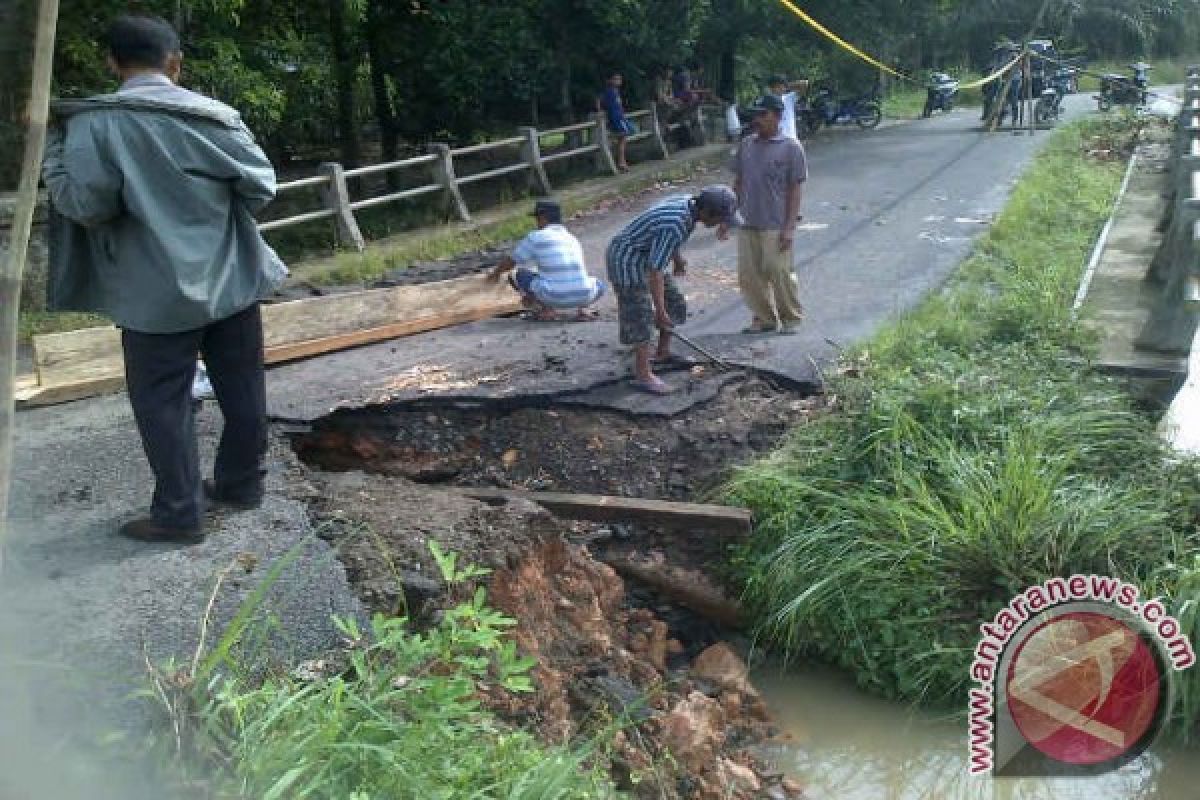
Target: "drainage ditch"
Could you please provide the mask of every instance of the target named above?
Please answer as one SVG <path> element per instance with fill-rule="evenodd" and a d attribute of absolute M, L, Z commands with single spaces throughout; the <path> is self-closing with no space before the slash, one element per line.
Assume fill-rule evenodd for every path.
<path fill-rule="evenodd" d="M 518 620 L 514 634 L 521 649 L 536 658 L 533 696 L 488 693 L 487 705 L 556 743 L 598 731 L 607 721 L 625 720 L 606 757 L 616 782 L 638 798 L 785 798 L 801 796 L 802 789 L 761 757 L 759 745 L 777 733 L 766 705 L 748 677 L 740 615 L 722 569 L 733 541 L 702 529 L 669 529 L 643 523 L 601 523 L 559 519 L 525 498 L 478 502 L 455 489 L 479 487 L 618 495 L 647 499 L 705 501 L 736 466 L 778 447 L 788 430 L 824 409 L 824 398 L 783 391 L 755 377 L 725 386 L 713 400 L 673 418 L 647 418 L 536 401 L 459 406 L 428 402 L 340 410 L 291 435 L 295 453 L 310 468 L 304 494 L 323 536 L 333 543 L 360 598 L 370 610 L 405 614 L 419 622 L 454 600 L 439 583 L 429 541 L 488 569 L 489 603 Z"/>

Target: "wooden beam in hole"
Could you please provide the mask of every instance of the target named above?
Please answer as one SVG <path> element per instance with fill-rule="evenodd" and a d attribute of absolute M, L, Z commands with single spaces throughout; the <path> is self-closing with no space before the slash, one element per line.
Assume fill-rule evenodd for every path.
<path fill-rule="evenodd" d="M 557 515 L 568 518 L 602 522 L 621 521 L 644 522 L 676 528 L 701 528 L 723 534 L 739 536 L 749 535 L 752 528 L 752 516 L 749 510 L 727 506 L 644 499 L 602 495 L 468 488 L 460 490 L 468 496 L 486 502 L 506 501 L 513 498 L 527 499 L 538 504 Z"/>

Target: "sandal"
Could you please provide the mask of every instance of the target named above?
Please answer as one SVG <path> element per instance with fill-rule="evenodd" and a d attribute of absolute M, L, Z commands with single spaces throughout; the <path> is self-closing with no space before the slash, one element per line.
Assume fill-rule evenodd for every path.
<path fill-rule="evenodd" d="M 636 390 L 650 394 L 657 395 L 665 395 L 673 393 L 676 390 L 656 376 L 648 380 L 635 379 L 630 383 Z"/>

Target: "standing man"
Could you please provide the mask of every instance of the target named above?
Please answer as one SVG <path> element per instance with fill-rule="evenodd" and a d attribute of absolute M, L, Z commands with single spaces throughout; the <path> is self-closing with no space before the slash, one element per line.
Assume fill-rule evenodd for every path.
<path fill-rule="evenodd" d="M 744 221 L 738 236 L 738 287 L 754 318 L 743 333 L 793 333 L 803 314 L 794 273 L 793 253 L 794 233 L 802 197 L 802 185 L 808 179 L 804 148 L 798 141 L 783 134 L 780 124 L 785 108 L 783 101 L 775 95 L 768 94 L 759 98 L 752 108 L 756 133 L 743 140 L 734 158 L 735 189 Z"/>
<path fill-rule="evenodd" d="M 511 255 L 504 257 L 488 276 L 495 282 L 505 273 L 517 269 L 509 280 L 513 288 L 521 294 L 524 304 L 533 310 L 538 321 L 560 320 L 559 310 L 575 309 L 578 320 L 595 319 L 595 313 L 587 308 L 604 295 L 605 283 L 588 274 L 581 242 L 562 225 L 562 212 L 558 203 L 547 200 L 538 200 L 533 208 L 536 230 L 527 235 L 516 247 Z M 523 265 L 534 265 L 537 269 L 530 269 Z"/>
<path fill-rule="evenodd" d="M 108 64 L 122 82 L 117 93 L 57 105 L 63 125 L 48 145 L 43 174 L 58 221 L 51 268 L 56 277 L 51 299 L 59 309 L 100 311 L 110 316 L 121 330 L 128 394 L 143 445 L 156 481 L 149 517 L 125 523 L 119 533 L 143 541 L 193 543 L 202 540 L 206 500 L 244 510 L 260 505 L 263 495 L 263 458 L 267 447 L 262 326 L 258 303 L 280 284 L 287 271 L 258 233 L 253 216 L 274 197 L 275 171 L 234 109 L 177 86 L 182 62 L 178 35 L 163 19 L 146 16 L 121 16 L 107 34 Z M 225 422 L 216 457 L 213 485 L 202 484 L 190 392 L 198 356 L 202 356 Z"/>
<path fill-rule="evenodd" d="M 770 78 L 768 85 L 769 91 L 781 100 L 784 107 L 780 123 L 780 130 L 784 136 L 794 140 L 798 140 L 797 113 L 799 98 L 799 89 L 807 87 L 807 81 L 799 81 L 791 84 L 784 77 L 776 75 Z"/>
<path fill-rule="evenodd" d="M 670 360 L 671 329 L 687 320 L 686 300 L 666 270 L 672 263 L 674 275 L 680 277 L 686 274 L 686 262 L 679 250 L 694 231 L 696 223 L 725 230 L 738 223 L 736 194 L 727 186 L 714 184 L 696 195 L 671 197 L 641 213 L 611 240 L 606 255 L 608 276 L 617 299 L 620 343 L 634 348 L 634 387 L 653 394 L 667 394 L 674 390 L 652 372 L 651 347 L 656 328 L 658 332 L 654 361 Z"/>
<path fill-rule="evenodd" d="M 630 170 L 626 155 L 628 138 L 636 132 L 632 122 L 626 115 L 620 93 L 623 83 L 623 77 L 619 72 L 615 72 L 610 75 L 601 98 L 601 108 L 606 114 L 608 127 L 617 139 L 617 168 L 623 172 Z"/>

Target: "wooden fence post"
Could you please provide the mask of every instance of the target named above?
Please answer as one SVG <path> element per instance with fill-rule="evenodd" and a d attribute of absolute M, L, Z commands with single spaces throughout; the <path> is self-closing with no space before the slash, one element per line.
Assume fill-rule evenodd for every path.
<path fill-rule="evenodd" d="M 619 171 L 613 158 L 607 125 L 607 119 L 604 112 L 593 112 L 595 142 L 597 146 L 597 170 L 602 173 L 607 172 L 613 175 L 617 175 Z"/>
<path fill-rule="evenodd" d="M 657 103 L 650 104 L 650 114 L 649 118 L 653 137 L 662 154 L 662 159 L 669 159 L 671 154 L 665 140 L 659 116 Z"/>
<path fill-rule="evenodd" d="M 518 129 L 526 137 L 521 148 L 522 155 L 530 167 L 531 180 L 540 194 L 547 195 L 553 192 L 542 162 L 541 157 L 538 130 L 534 127 L 525 126 Z"/>
<path fill-rule="evenodd" d="M 365 241 L 350 206 L 349 194 L 343 167 L 339 162 L 325 162 L 318 165 L 317 174 L 329 177 L 328 181 L 322 185 L 320 191 L 322 199 L 326 206 L 334 211 L 334 215 L 339 243 L 344 246 L 348 244 L 361 253 L 365 248 Z"/>
<path fill-rule="evenodd" d="M 453 164 L 453 157 L 449 145 L 442 143 L 431 143 L 428 148 L 431 153 L 438 156 L 438 160 L 433 163 L 434 180 L 443 187 L 447 207 L 462 221 L 470 221 L 470 214 L 460 192 Z"/>

